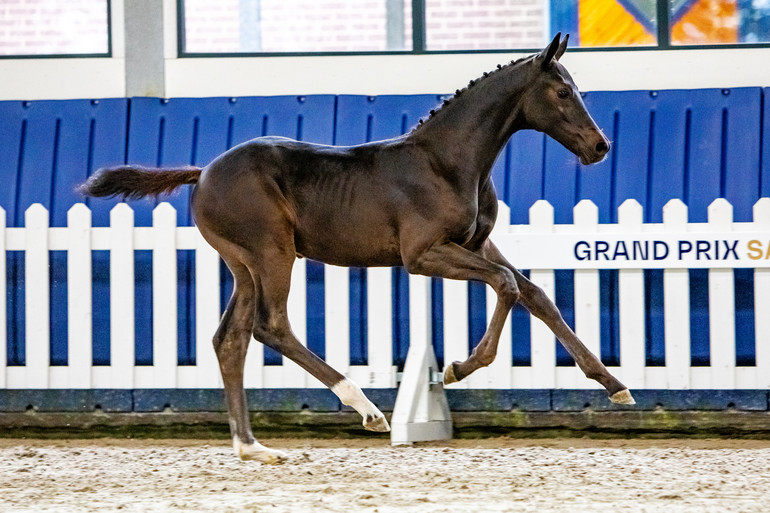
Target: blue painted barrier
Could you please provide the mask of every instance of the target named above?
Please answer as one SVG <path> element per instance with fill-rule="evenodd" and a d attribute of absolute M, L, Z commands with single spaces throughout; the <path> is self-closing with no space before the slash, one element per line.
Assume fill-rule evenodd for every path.
<path fill-rule="evenodd" d="M 4 185 L 0 190 L 0 206 L 5 209 L 9 226 L 23 226 L 24 212 L 32 203 L 41 203 L 49 210 L 51 226 L 66 226 L 66 213 L 73 204 L 82 200 L 74 191 L 74 186 L 88 177 L 91 172 L 101 166 L 122 163 L 125 159 L 128 100 L 124 99 L 40 101 L 32 102 L 10 101 L 0 102 L 0 173 Z M 7 262 L 7 332 L 8 338 L 7 355 L 9 365 L 22 365 L 25 360 L 24 254 L 9 251 Z M 51 360 L 53 364 L 66 364 L 67 350 L 66 327 L 67 315 L 66 256 L 59 251 L 51 254 Z M 94 297 L 108 297 L 109 267 L 101 251 L 94 254 Z M 86 200 L 92 210 L 95 224 L 107 224 L 108 205 L 97 201 Z M 105 324 L 105 309 L 94 310 L 94 333 L 101 333 Z M 94 351 L 94 361 L 102 364 L 109 351 L 105 352 L 100 349 Z"/>
<path fill-rule="evenodd" d="M 443 98 L 437 95 L 377 96 L 322 95 L 301 97 L 204 98 L 163 100 L 152 98 L 20 102 L 0 101 L 0 175 L 5 185 L 0 191 L 0 205 L 7 211 L 9 227 L 23 225 L 25 208 L 38 201 L 50 210 L 52 226 L 65 226 L 67 209 L 79 200 L 72 188 L 98 167 L 128 162 L 152 166 L 190 164 L 203 165 L 229 147 L 259 135 L 279 135 L 328 144 L 349 145 L 396 136 L 407 131 Z M 631 197 L 643 204 L 647 222 L 661 222 L 662 207 L 670 198 L 682 198 L 690 207 L 690 221 L 706 221 L 707 207 L 716 197 L 724 197 L 733 204 L 736 222 L 751 220 L 751 207 L 759 197 L 770 196 L 770 108 L 765 100 L 770 89 L 740 88 L 727 90 L 590 92 L 585 95 L 586 104 L 615 146 L 606 161 L 584 169 L 566 149 L 538 132 L 517 133 L 500 154 L 492 173 L 500 197 L 510 205 L 512 223 L 527 223 L 529 206 L 538 199 L 546 199 L 554 206 L 556 222 L 571 222 L 574 203 L 588 198 L 598 205 L 600 222 L 615 222 L 618 205 Z M 24 262 L 21 254 L 8 252 L 8 363 L 16 366 L 24 363 Z M 192 364 L 195 352 L 194 307 L 194 258 L 191 252 L 178 252 L 179 361 Z M 152 269 L 150 252 L 136 252 L 137 363 L 152 363 Z M 94 252 L 94 363 L 109 364 L 109 254 Z M 54 364 L 66 364 L 66 256 L 54 251 L 51 260 L 52 299 L 51 358 Z M 754 358 L 753 283 L 750 272 L 736 269 L 737 364 L 750 366 Z M 691 273 L 692 358 L 695 365 L 709 363 L 707 272 L 695 269 Z M 647 306 L 647 365 L 664 364 L 662 272 L 646 270 Z M 601 334 L 602 360 L 618 363 L 617 271 L 600 271 L 602 305 Z M 366 280 L 363 271 L 351 268 L 351 362 L 366 363 Z M 324 356 L 323 266 L 312 263 L 308 268 L 308 296 L 322 299 L 308 302 L 308 346 Z M 404 271 L 394 270 L 394 359 L 403 365 L 408 345 L 408 282 Z M 529 316 L 519 307 L 512 318 L 514 365 L 529 364 Z M 471 341 L 477 342 L 486 325 L 484 287 L 469 284 Z M 559 271 L 556 276 L 556 300 L 569 324 L 574 324 L 572 271 Z M 442 289 L 434 284 L 434 342 L 442 359 Z M 87 200 L 95 226 L 107 226 L 114 201 Z M 191 224 L 187 188 L 168 198 L 177 210 L 179 225 Z M 138 225 L 151 225 L 152 201 L 132 202 Z M 229 274 L 223 269 L 222 306 L 232 289 Z M 265 363 L 279 363 L 279 357 L 266 348 Z M 559 348 L 559 364 L 570 365 L 570 357 Z"/>

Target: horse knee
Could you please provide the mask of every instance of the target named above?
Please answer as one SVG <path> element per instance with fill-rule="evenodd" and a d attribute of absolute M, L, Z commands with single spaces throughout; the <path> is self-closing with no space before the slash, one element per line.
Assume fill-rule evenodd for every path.
<path fill-rule="evenodd" d="M 519 301 L 521 294 L 520 288 L 518 286 L 514 276 L 511 272 L 506 269 L 502 274 L 501 283 L 498 289 L 498 294 L 501 300 L 512 306 Z"/>

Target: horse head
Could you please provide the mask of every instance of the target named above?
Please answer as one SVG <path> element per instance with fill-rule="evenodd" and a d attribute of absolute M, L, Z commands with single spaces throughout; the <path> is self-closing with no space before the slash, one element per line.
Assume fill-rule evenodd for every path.
<path fill-rule="evenodd" d="M 548 46 L 530 60 L 531 71 L 534 75 L 521 102 L 525 127 L 546 133 L 579 157 L 580 161 L 585 165 L 601 161 L 610 150 L 610 142 L 588 113 L 578 89 L 565 67 L 558 61 L 567 49 L 568 35 L 562 40 L 559 32 Z"/>

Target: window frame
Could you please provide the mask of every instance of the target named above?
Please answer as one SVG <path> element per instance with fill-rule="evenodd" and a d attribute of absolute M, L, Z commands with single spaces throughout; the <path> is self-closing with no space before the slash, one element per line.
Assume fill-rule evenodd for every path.
<path fill-rule="evenodd" d="M 177 18 L 177 58 L 249 57 L 286 57 L 396 55 L 423 55 L 499 53 L 533 53 L 541 50 L 541 48 L 524 48 L 448 50 L 427 50 L 426 45 L 426 29 L 425 0 L 411 0 L 412 8 L 412 50 L 311 52 L 313 51 L 276 52 L 187 52 L 185 48 L 186 31 L 185 22 L 185 0 L 176 0 Z M 713 44 L 695 45 L 672 45 L 670 41 L 669 0 L 656 0 L 657 32 L 656 37 L 657 43 L 653 45 L 635 46 L 621 46 L 571 47 L 570 52 L 636 51 L 734 49 L 770 48 L 770 42 Z"/>
<path fill-rule="evenodd" d="M 51 54 L 16 54 L 0 55 L 0 60 L 21 59 L 69 59 L 102 58 L 113 58 L 113 32 L 112 0 L 105 0 L 107 11 L 106 29 L 107 33 L 107 52 L 85 53 L 73 53 Z"/>

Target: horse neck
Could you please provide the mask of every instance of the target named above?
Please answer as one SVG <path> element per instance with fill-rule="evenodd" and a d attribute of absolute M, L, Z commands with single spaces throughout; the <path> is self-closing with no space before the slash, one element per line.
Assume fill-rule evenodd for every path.
<path fill-rule="evenodd" d="M 529 80 L 528 74 L 515 65 L 508 69 L 504 69 L 489 75 L 464 91 L 435 113 L 413 135 L 418 144 L 427 145 L 438 168 L 444 173 L 460 173 L 464 182 L 479 184 L 488 178 L 497 155 L 513 133 L 522 127 L 523 121 L 520 114 L 520 102 Z"/>

